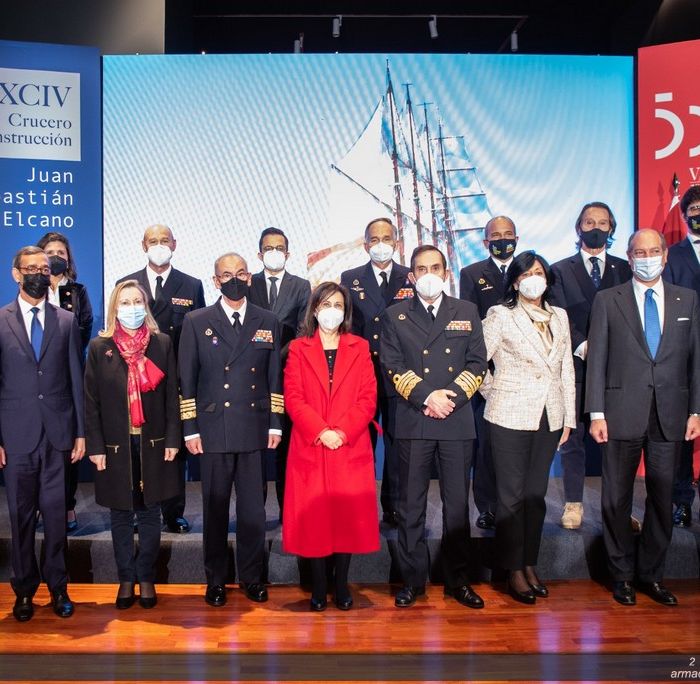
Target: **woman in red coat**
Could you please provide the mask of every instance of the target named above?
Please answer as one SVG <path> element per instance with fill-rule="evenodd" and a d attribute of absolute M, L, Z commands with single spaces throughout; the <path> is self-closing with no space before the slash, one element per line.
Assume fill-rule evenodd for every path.
<path fill-rule="evenodd" d="M 316 287 L 310 299 L 300 337 L 290 343 L 284 386 L 286 410 L 293 421 L 287 467 L 283 524 L 283 545 L 286 552 L 310 558 L 313 584 L 310 610 L 323 611 L 327 605 L 326 562 L 333 563 L 335 572 L 335 603 L 340 610 L 350 610 L 353 602 L 347 583 L 351 553 L 371 553 L 379 549 L 378 521 L 373 453 L 368 426 L 376 412 L 376 381 L 367 341 L 350 333 L 351 323 L 351 301 L 347 288 L 328 281 Z"/>

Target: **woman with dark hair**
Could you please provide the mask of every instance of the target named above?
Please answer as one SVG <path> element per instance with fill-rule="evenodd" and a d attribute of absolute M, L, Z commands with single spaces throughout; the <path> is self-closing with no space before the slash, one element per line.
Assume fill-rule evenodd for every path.
<path fill-rule="evenodd" d="M 484 416 L 489 428 L 497 489 L 496 541 L 502 567 L 509 571 L 508 590 L 513 598 L 523 603 L 534 604 L 537 597 L 548 597 L 548 589 L 538 578 L 536 568 L 546 507 L 545 498 L 550 467 L 558 445 L 563 444 L 576 424 L 575 405 L 575 381 L 568 318 L 564 309 L 550 306 L 549 299 L 553 278 L 548 263 L 540 256 L 530 251 L 516 256 L 507 271 L 503 304 L 490 308 L 483 326 L 488 359 L 493 362 L 495 372 L 488 374 L 480 389 L 486 400 Z"/>
<path fill-rule="evenodd" d="M 316 288 L 310 298 L 300 336 L 290 343 L 284 383 L 285 405 L 292 422 L 283 517 L 283 546 L 285 551 L 310 559 L 312 578 L 311 610 L 323 611 L 327 604 L 327 564 L 333 567 L 335 579 L 335 605 L 342 610 L 349 610 L 354 603 L 348 587 L 348 571 L 352 553 L 371 553 L 379 549 L 378 522 L 373 454 L 369 430 L 376 408 L 376 381 L 367 341 L 350 333 L 352 312 L 350 295 L 346 288 L 333 282 L 324 282 Z"/>
<path fill-rule="evenodd" d="M 87 290 L 83 284 L 76 282 L 77 273 L 71 248 L 67 237 L 57 232 L 48 232 L 37 242 L 37 246 L 44 250 L 49 258 L 50 273 L 50 284 L 47 296 L 49 303 L 73 313 L 76 318 L 80 330 L 83 356 L 91 337 L 93 321 L 92 309 Z M 66 488 L 66 532 L 74 532 L 78 526 L 75 510 L 79 468 L 79 462 L 67 465 L 65 470 Z"/>
<path fill-rule="evenodd" d="M 144 609 L 156 606 L 155 566 L 160 544 L 160 502 L 176 495 L 180 488 L 179 469 L 175 459 L 181 440 L 180 414 L 175 354 L 169 336 L 160 332 L 148 306 L 148 296 L 136 279 L 118 283 L 110 297 L 105 328 L 89 345 L 85 376 L 86 452 L 96 467 L 95 498 L 97 503 L 109 508 L 113 546 L 120 584 L 115 605 L 120 610 L 131 607 L 135 601 L 134 585 L 139 582 L 139 603 Z M 139 546 L 137 555 L 134 546 L 134 515 L 138 523 Z"/>

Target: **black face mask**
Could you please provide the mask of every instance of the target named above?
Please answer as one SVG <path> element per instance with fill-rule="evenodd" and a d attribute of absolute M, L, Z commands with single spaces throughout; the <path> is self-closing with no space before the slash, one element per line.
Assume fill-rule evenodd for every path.
<path fill-rule="evenodd" d="M 25 293 L 30 297 L 34 299 L 41 299 L 45 297 L 50 284 L 49 276 L 41 273 L 37 273 L 35 274 L 27 274 L 23 275 L 23 280 L 21 286 Z"/>
<path fill-rule="evenodd" d="M 239 301 L 248 295 L 249 287 L 247 282 L 239 280 L 240 279 L 234 277 L 229 280 L 221 284 L 221 293 L 228 299 L 235 301 Z"/>
<path fill-rule="evenodd" d="M 498 239 L 498 240 L 489 240 L 489 252 L 493 257 L 504 261 L 510 258 L 514 254 L 516 247 L 516 239 Z"/>
<path fill-rule="evenodd" d="M 56 276 L 64 274 L 67 270 L 67 260 L 57 255 L 49 256 L 49 265 L 52 275 Z"/>
<path fill-rule="evenodd" d="M 689 216 L 685 219 L 689 230 L 696 235 L 700 235 L 700 216 Z"/>
<path fill-rule="evenodd" d="M 604 231 L 600 229 L 596 228 L 589 231 L 581 231 L 580 236 L 583 243 L 588 247 L 592 249 L 597 249 L 605 246 L 610 235 L 608 231 Z"/>

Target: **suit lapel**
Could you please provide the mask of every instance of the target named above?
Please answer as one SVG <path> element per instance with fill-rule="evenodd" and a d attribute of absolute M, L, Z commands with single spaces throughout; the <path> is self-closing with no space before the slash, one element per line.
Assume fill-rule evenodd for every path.
<path fill-rule="evenodd" d="M 425 308 L 420 301 L 419 296 L 413 297 L 409 306 L 407 315 L 410 320 L 415 324 L 427 335 L 430 333 L 433 323 Z"/>
<path fill-rule="evenodd" d="M 354 341 L 347 335 L 343 333 L 340 337 L 333 373 L 333 385 L 331 395 L 332 396 L 336 393 L 339 386 L 351 372 L 355 364 L 358 354 L 357 347 Z"/>
<path fill-rule="evenodd" d="M 21 309 L 16 301 L 13 304 L 14 309 L 10 309 L 7 313 L 11 314 L 7 317 L 9 327 L 15 335 L 22 346 L 26 354 L 33 359 L 35 358 L 34 352 L 32 347 L 25 327 Z"/>
<path fill-rule="evenodd" d="M 252 340 L 254 333 L 259 329 L 259 325 L 263 319 L 261 315 L 256 312 L 253 306 L 249 301 L 242 327 L 237 336 L 236 343 L 227 363 L 232 363 L 240 354 L 244 352 L 246 347 Z"/>
<path fill-rule="evenodd" d="M 329 384 L 328 367 L 318 331 L 317 330 L 313 337 L 309 338 L 308 337 L 300 338 L 304 347 L 303 353 L 303 357 L 311 368 L 319 383 L 325 392 L 329 394 Z"/>
<path fill-rule="evenodd" d="M 524 309 L 520 306 L 516 305 L 513 310 L 513 318 L 518 328 L 530 344 L 547 363 L 549 355 L 545 350 L 544 344 L 534 324 Z"/>
<path fill-rule="evenodd" d="M 406 274 L 402 273 L 397 263 L 393 262 L 392 268 L 388 283 L 389 297 L 390 301 L 394 299 L 399 290 L 406 284 Z"/>
<path fill-rule="evenodd" d="M 431 326 L 425 346 L 429 346 L 432 342 L 436 340 L 445 329 L 448 323 L 452 320 L 455 309 L 456 308 L 453 302 L 444 294 L 435 319 Z"/>
<path fill-rule="evenodd" d="M 219 301 L 216 305 L 209 320 L 209 324 L 228 345 L 231 349 L 232 354 L 238 342 L 238 337 L 233 330 L 232 324 L 228 319 Z"/>
<path fill-rule="evenodd" d="M 284 276 L 278 283 L 278 295 L 274 307 L 272 307 L 273 312 L 279 315 L 291 293 L 290 292 L 293 286 L 292 278 L 289 274 L 285 272 Z"/>
<path fill-rule="evenodd" d="M 261 308 L 269 309 L 269 302 L 267 292 L 267 287 L 263 270 L 263 272 L 257 273 L 253 275 L 252 280 L 251 287 L 253 291 L 255 300 Z"/>
<path fill-rule="evenodd" d="M 583 262 L 581 255 L 577 254 L 570 262 L 572 271 L 576 279 L 580 286 L 582 291 L 589 303 L 591 304 L 597 292 L 597 290 Z M 610 269 L 606 266 L 603 278 L 607 274 Z M 602 287 L 602 280 L 601 282 L 601 289 Z"/>
<path fill-rule="evenodd" d="M 656 359 L 660 358 L 660 354 L 668 344 L 676 344 L 671 338 L 673 337 L 672 332 L 674 327 L 673 323 L 678 320 L 681 310 L 680 301 L 676 294 L 670 291 L 668 283 L 664 283 L 664 321 L 660 343 L 657 352 Z"/>
<path fill-rule="evenodd" d="M 617 290 L 616 303 L 639 344 L 648 356 L 651 356 L 649 350 L 644 332 L 643 327 L 634 293 L 632 281 L 629 281 Z"/>
<path fill-rule="evenodd" d="M 700 273 L 700 262 L 699 262 L 692 244 L 686 239 L 685 240 L 681 248 L 681 252 L 693 275 L 696 276 Z"/>
<path fill-rule="evenodd" d="M 374 303 L 377 309 L 381 310 L 386 306 L 384 301 L 372 267 L 371 262 L 368 262 L 362 277 L 362 284 L 366 293 Z"/>
<path fill-rule="evenodd" d="M 55 308 L 47 302 L 45 306 L 44 326 L 40 356 L 40 360 L 44 356 L 58 327 L 57 314 Z"/>
<path fill-rule="evenodd" d="M 552 346 L 547 359 L 548 364 L 552 367 L 557 366 L 558 348 L 563 336 L 563 331 L 561 322 L 556 313 L 552 312 L 552 315 L 550 319 L 549 328 L 552 335 Z"/>

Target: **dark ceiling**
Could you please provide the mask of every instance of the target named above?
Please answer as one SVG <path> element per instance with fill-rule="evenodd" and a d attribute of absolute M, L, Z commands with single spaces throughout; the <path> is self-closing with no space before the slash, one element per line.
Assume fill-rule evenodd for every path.
<path fill-rule="evenodd" d="M 633 55 L 640 46 L 700 37 L 700 0 L 527 0 L 464 2 L 434 1 L 426 2 L 391 2 L 363 0 L 352 2 L 256 2 L 232 0 L 166 0 L 165 51 L 171 53 L 245 53 L 292 52 L 295 39 L 304 34 L 303 51 L 313 53 L 344 52 L 399 52 L 490 53 L 511 51 L 511 33 L 518 26 L 518 51 L 523 53 Z M 335 15 L 343 16 L 339 37 L 332 37 L 332 22 Z M 437 19 L 437 38 L 430 38 L 428 20 L 434 14 Z"/>

